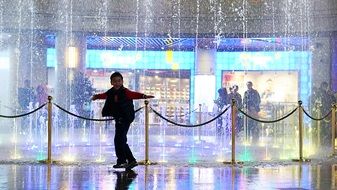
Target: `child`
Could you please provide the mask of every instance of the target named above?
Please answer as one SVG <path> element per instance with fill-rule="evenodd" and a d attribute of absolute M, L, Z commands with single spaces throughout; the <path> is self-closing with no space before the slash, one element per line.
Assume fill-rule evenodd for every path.
<path fill-rule="evenodd" d="M 154 96 L 148 96 L 144 94 L 137 92 L 131 91 L 123 86 L 123 76 L 118 72 L 114 72 L 110 77 L 110 82 L 113 87 L 104 93 L 98 94 L 93 95 L 92 100 L 101 99 L 106 99 L 104 106 L 102 110 L 102 117 L 109 116 L 114 117 L 115 121 L 115 135 L 114 140 L 115 148 L 115 152 L 117 159 L 117 163 L 112 168 L 122 168 L 131 169 L 138 165 L 138 164 L 131 151 L 127 143 L 127 133 L 129 129 L 130 125 L 133 121 L 135 117 L 135 113 L 134 108 L 133 99 L 141 99 L 154 98 Z"/>

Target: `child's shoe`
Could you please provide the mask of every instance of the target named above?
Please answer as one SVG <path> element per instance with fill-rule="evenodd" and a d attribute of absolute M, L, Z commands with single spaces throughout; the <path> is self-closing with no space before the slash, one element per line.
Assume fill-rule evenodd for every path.
<path fill-rule="evenodd" d="M 126 163 L 118 164 L 118 163 L 114 165 L 113 164 L 113 168 L 125 168 L 129 165 Z"/>

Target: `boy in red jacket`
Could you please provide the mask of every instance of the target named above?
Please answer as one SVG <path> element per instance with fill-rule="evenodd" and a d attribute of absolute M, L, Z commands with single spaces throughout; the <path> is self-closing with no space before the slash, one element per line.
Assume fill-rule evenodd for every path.
<path fill-rule="evenodd" d="M 115 120 L 115 137 L 114 135 L 115 152 L 117 159 L 117 163 L 112 167 L 117 168 L 122 168 L 131 169 L 138 165 L 138 164 L 131 151 L 127 143 L 127 133 L 131 124 L 135 117 L 135 113 L 133 101 L 135 99 L 141 99 L 154 98 L 154 96 L 150 96 L 137 92 L 132 91 L 128 89 L 123 86 L 123 76 L 118 72 L 114 72 L 110 77 L 110 82 L 112 86 L 109 90 L 104 93 L 98 94 L 93 95 L 92 100 L 101 99 L 106 99 L 104 106 L 102 110 L 102 116 L 112 116 Z"/>

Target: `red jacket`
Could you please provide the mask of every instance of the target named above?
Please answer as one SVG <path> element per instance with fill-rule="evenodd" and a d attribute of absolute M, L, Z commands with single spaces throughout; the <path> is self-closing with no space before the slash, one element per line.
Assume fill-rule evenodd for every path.
<path fill-rule="evenodd" d="M 130 89 L 125 88 L 125 92 L 127 99 L 131 100 L 136 99 L 143 99 L 145 98 L 145 94 L 129 90 Z M 105 93 L 96 94 L 96 98 L 99 99 L 106 99 L 107 97 L 106 91 Z"/>
<path fill-rule="evenodd" d="M 112 116 L 115 118 L 123 118 L 131 123 L 134 120 L 135 116 L 133 101 L 135 99 L 139 99 L 146 98 L 146 95 L 138 92 L 131 91 L 128 89 L 122 86 L 121 88 L 117 89 L 112 88 L 107 91 L 107 92 L 95 95 L 96 100 L 97 99 L 104 99 L 106 100 L 102 110 L 102 115 L 103 117 L 108 116 Z"/>

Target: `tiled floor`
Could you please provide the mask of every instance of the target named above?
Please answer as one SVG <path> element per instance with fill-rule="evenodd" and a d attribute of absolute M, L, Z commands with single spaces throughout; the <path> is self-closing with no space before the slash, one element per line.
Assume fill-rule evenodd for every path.
<path fill-rule="evenodd" d="M 12 190 L 23 189 L 35 190 L 46 189 L 111 189 L 160 190 L 164 189 L 171 190 L 196 189 L 206 190 L 239 189 L 249 190 L 288 189 L 336 189 L 337 181 L 337 157 L 331 157 L 331 147 L 316 146 L 313 136 L 308 135 L 304 140 L 304 157 L 311 159 L 311 162 L 298 163 L 290 161 L 299 157 L 298 140 L 295 131 L 288 131 L 290 135 L 277 136 L 265 133 L 260 139 L 261 143 L 245 145 L 238 134 L 236 149 L 232 155 L 231 139 L 226 135 L 221 136 L 214 134 L 214 128 L 203 128 L 203 130 L 174 128 L 170 130 L 163 127 L 152 128 L 149 156 L 150 160 L 160 162 L 159 164 L 146 166 L 140 165 L 131 172 L 119 171 L 112 169 L 115 160 L 113 142 L 114 131 L 100 127 L 93 127 L 91 131 L 86 128 L 61 128 L 55 129 L 52 151 L 52 159 L 61 161 L 59 163 L 50 165 L 38 163 L 37 160 L 46 159 L 47 155 L 47 146 L 46 139 L 40 137 L 46 137 L 46 131 L 41 129 L 28 134 L 20 133 L 13 129 L 0 132 L 0 189 L 8 189 Z M 134 154 L 137 159 L 145 158 L 145 148 L 144 134 L 141 126 L 134 126 L 129 133 L 128 141 Z M 243 161 L 243 163 L 234 165 L 221 163 L 231 159 L 234 154 L 237 161 Z"/>
<path fill-rule="evenodd" d="M 112 169 L 112 163 L 105 164 L 89 163 L 77 163 L 65 165 L 59 164 L 51 164 L 51 165 L 35 163 L 2 163 L 0 166 L 0 189 L 137 189 L 141 190 L 146 189 L 150 190 L 155 189 L 161 190 L 162 189 L 174 190 L 193 189 L 211 190 L 216 189 L 247 189 L 251 190 L 256 189 L 260 190 L 275 189 L 335 189 L 337 184 L 337 168 L 334 164 L 337 159 L 333 158 L 325 161 L 319 160 L 304 163 L 290 162 L 283 162 L 273 163 L 267 162 L 261 163 L 253 162 L 236 165 L 217 163 L 180 164 L 170 163 L 144 166 L 140 165 L 129 172 L 119 171 Z"/>

